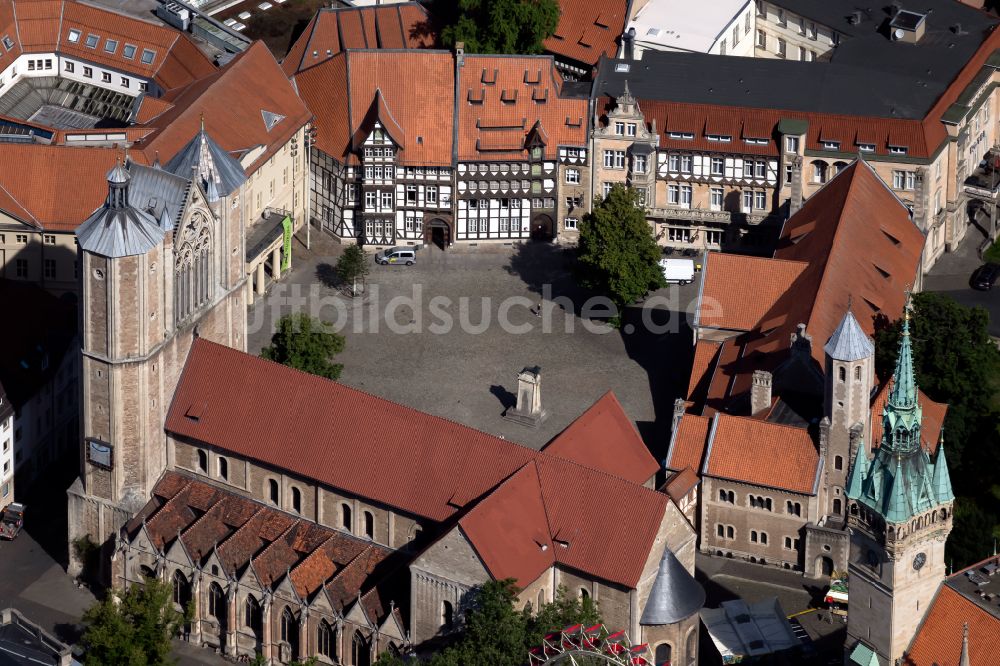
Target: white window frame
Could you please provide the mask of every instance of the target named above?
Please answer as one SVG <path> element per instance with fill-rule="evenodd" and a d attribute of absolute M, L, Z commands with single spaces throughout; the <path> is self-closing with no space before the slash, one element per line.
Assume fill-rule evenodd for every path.
<path fill-rule="evenodd" d="M 719 187 L 712 187 L 710 190 L 710 205 L 712 210 L 717 211 L 722 210 L 724 195 L 723 188 Z"/>
<path fill-rule="evenodd" d="M 568 168 L 565 172 L 565 182 L 568 184 L 580 184 L 581 178 L 581 174 L 579 169 L 572 168 Z"/>

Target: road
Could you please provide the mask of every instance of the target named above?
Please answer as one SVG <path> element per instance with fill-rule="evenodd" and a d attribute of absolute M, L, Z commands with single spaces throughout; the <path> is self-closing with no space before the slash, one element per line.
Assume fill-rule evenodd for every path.
<path fill-rule="evenodd" d="M 977 251 L 984 238 L 977 228 L 971 227 L 959 247 L 954 251 L 943 255 L 925 277 L 923 286 L 925 291 L 942 293 L 951 297 L 960 304 L 967 306 L 983 306 L 990 314 L 989 332 L 995 338 L 1000 338 L 1000 284 L 991 291 L 978 291 L 971 288 L 969 284 L 972 273 L 981 263 Z"/>

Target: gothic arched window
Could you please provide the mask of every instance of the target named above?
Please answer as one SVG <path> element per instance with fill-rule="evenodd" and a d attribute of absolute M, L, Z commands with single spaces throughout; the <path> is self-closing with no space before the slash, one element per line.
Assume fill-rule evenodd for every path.
<path fill-rule="evenodd" d="M 202 213 L 195 213 L 178 236 L 178 249 L 176 253 L 174 289 L 175 319 L 180 321 L 211 300 L 214 295 L 214 282 L 216 277 L 212 268 L 212 247 L 211 234 L 208 221 Z"/>

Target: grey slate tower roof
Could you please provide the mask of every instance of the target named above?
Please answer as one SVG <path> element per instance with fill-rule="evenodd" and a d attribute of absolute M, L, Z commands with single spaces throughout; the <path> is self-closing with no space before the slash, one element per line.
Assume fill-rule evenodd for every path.
<path fill-rule="evenodd" d="M 130 179 L 128 200 L 131 205 L 148 213 L 157 220 L 163 231 L 172 231 L 180 221 L 191 184 L 190 178 L 184 178 L 158 168 L 132 164 L 129 168 Z"/>
<path fill-rule="evenodd" d="M 834 360 L 850 362 L 857 361 L 874 355 L 874 344 L 862 329 L 850 310 L 848 310 L 825 346 L 823 351 Z"/>
<path fill-rule="evenodd" d="M 106 257 L 113 258 L 144 254 L 164 241 L 165 232 L 153 216 L 129 204 L 129 172 L 119 164 L 110 171 L 107 176 L 109 191 L 105 204 L 91 215 L 76 231 L 79 246 L 86 251 Z"/>
<path fill-rule="evenodd" d="M 198 134 L 167 163 L 164 170 L 186 179 L 198 179 L 205 190 L 208 199 L 211 203 L 238 189 L 247 179 L 240 162 L 224 150 L 208 135 L 202 126 Z"/>
<path fill-rule="evenodd" d="M 701 610 L 706 598 L 705 592 L 702 587 L 677 559 L 669 548 L 665 547 L 657 575 L 652 587 L 639 623 L 644 626 L 655 626 L 672 624 L 684 620 Z"/>

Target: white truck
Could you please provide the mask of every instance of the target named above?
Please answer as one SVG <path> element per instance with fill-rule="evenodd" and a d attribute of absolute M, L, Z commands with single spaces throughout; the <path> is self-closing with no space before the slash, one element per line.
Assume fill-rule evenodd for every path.
<path fill-rule="evenodd" d="M 659 265 L 668 284 L 677 284 L 684 285 L 688 284 L 694 280 L 695 270 L 695 265 L 693 259 L 681 259 L 665 258 L 660 260 Z"/>

